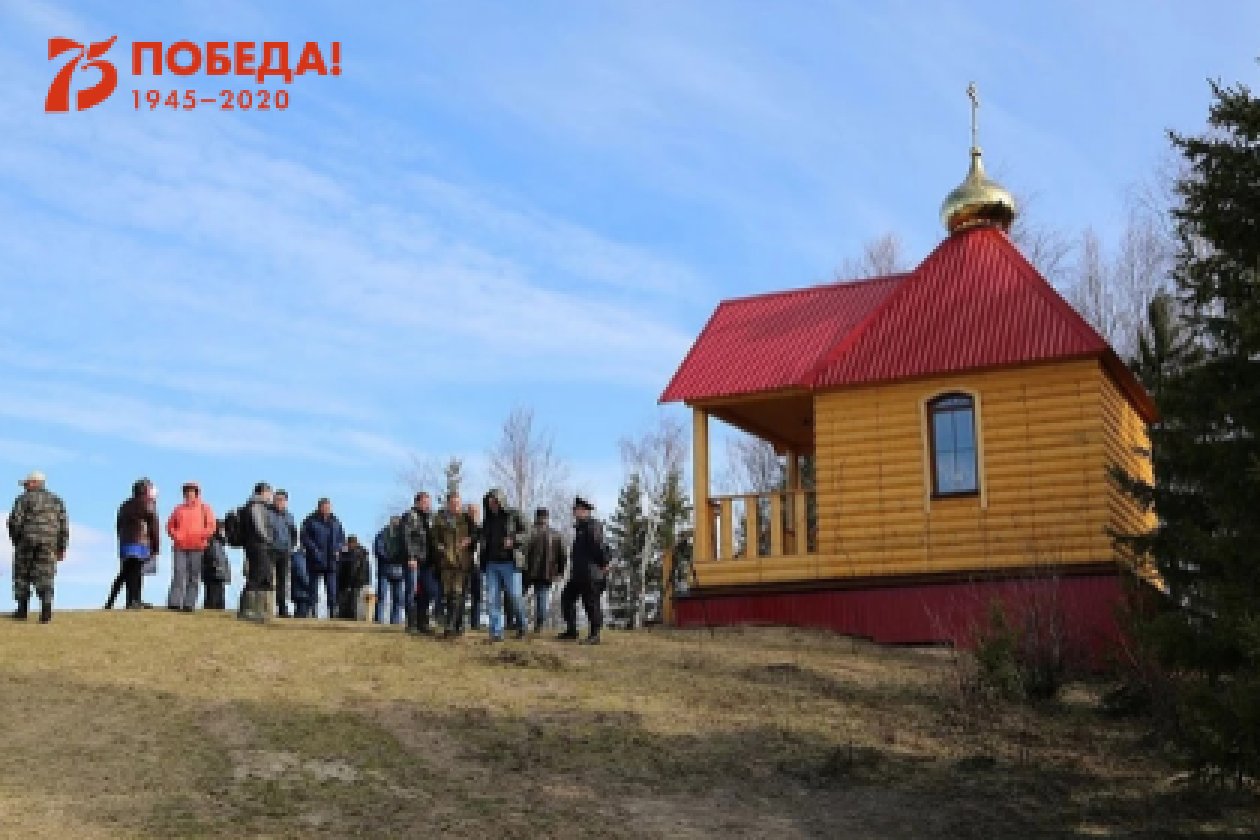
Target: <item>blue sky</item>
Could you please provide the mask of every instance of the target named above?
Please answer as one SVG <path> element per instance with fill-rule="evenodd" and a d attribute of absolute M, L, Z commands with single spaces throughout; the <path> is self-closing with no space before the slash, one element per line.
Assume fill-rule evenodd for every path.
<path fill-rule="evenodd" d="M 135 477 L 156 479 L 165 517 L 184 479 L 197 478 L 220 513 L 262 477 L 290 490 L 299 515 L 327 494 L 351 530 L 368 535 L 399 491 L 397 473 L 410 457 L 464 456 L 477 494 L 485 488 L 485 457 L 512 406 L 531 405 L 571 466 L 574 485 L 608 511 L 622 477 L 617 441 L 656 422 L 656 397 L 719 298 L 825 281 L 870 238 L 895 231 L 915 262 L 940 240 L 939 201 L 965 174 L 968 139 L 967 81 L 981 87 L 981 139 L 991 173 L 1034 201 L 1038 221 L 1072 230 L 1091 224 L 1106 238 L 1124 224 L 1126 192 L 1168 159 L 1165 129 L 1197 130 L 1204 122 L 1208 77 L 1256 82 L 1260 4 L 1245 3 L 1117 2 L 974 3 L 742 2 L 332 3 L 62 3 L 8 0 L 0 8 L 0 295 L 0 476 L 43 468 L 72 511 L 73 546 L 58 581 L 61 605 L 98 606 L 115 569 L 112 516 Z M 295 79 L 285 113 L 133 111 L 131 87 L 220 89 L 210 77 L 130 76 L 131 41 L 341 41 L 343 75 Z M 58 63 L 45 60 L 48 36 L 104 39 L 118 34 L 119 92 L 92 111 L 47 116 L 41 102 Z M 167 563 L 146 594 L 159 600 L 169 578 Z"/>

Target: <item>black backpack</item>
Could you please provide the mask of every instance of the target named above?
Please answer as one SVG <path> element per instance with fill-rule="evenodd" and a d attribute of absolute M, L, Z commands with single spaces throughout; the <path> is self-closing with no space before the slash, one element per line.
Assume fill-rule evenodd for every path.
<path fill-rule="evenodd" d="M 243 538 L 241 518 L 239 509 L 231 509 L 225 513 L 223 524 L 224 535 L 227 545 L 235 548 L 239 548 L 243 547 Z"/>
<path fill-rule="evenodd" d="M 224 532 L 227 545 L 236 548 L 243 548 L 247 537 L 246 526 L 249 515 L 246 505 L 242 507 L 230 510 L 225 514 L 224 523 Z"/>

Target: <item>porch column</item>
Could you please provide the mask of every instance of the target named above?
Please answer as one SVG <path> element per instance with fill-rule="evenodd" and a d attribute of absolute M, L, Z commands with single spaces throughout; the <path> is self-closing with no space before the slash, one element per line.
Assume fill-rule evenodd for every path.
<path fill-rule="evenodd" d="M 786 452 L 786 489 L 789 491 L 795 491 L 801 489 L 801 478 L 799 454 L 793 449 L 788 449 Z"/>
<path fill-rule="evenodd" d="M 693 542 L 693 558 L 700 561 L 713 559 L 712 530 L 712 522 L 709 505 L 710 495 L 709 450 L 709 417 L 706 410 L 693 406 L 693 507 L 695 524 Z"/>

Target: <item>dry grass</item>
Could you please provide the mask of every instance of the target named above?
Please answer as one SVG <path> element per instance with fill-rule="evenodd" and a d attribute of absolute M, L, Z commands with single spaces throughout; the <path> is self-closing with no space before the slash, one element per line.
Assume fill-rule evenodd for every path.
<path fill-rule="evenodd" d="M 945 652 L 883 649 L 827 635 L 787 630 L 612 633 L 599 649 L 541 640 L 486 647 L 476 635 L 450 644 L 363 625 L 291 622 L 259 628 L 212 613 L 60 613 L 52 626 L 0 624 L 4 647 L 0 734 L 0 836 L 97 838 L 186 837 L 808 837 L 1251 836 L 1259 824 L 1254 802 L 1210 802 L 1181 792 L 1136 725 L 1102 719 L 1091 686 L 1073 686 L 1063 701 L 1037 709 L 963 701 L 949 688 L 955 669 Z"/>

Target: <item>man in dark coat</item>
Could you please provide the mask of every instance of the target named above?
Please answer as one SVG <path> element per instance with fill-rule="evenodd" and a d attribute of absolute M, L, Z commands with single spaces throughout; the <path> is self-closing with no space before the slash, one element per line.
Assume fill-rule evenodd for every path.
<path fill-rule="evenodd" d="M 575 535 L 571 553 L 571 576 L 561 592 L 561 611 L 567 629 L 557 637 L 565 641 L 578 639 L 576 608 L 576 602 L 581 599 L 590 630 L 584 644 L 599 644 L 602 625 L 601 597 L 609 559 L 605 550 L 602 524 L 592 517 L 593 506 L 579 495 L 574 504 Z"/>
<path fill-rule="evenodd" d="M 415 494 L 412 507 L 403 514 L 402 522 L 407 558 L 406 563 L 407 633 L 431 634 L 429 609 L 431 604 L 435 604 L 439 596 L 439 582 L 436 570 L 436 548 L 431 539 L 432 521 L 432 501 L 429 493 L 422 491 Z"/>
<path fill-rule="evenodd" d="M 289 586 L 291 555 L 298 542 L 298 533 L 292 512 L 288 508 L 288 493 L 281 489 L 276 491 L 269 509 L 272 532 L 272 541 L 269 547 L 269 551 L 274 572 L 274 590 L 278 617 L 289 618 Z"/>
<path fill-rule="evenodd" d="M 346 546 L 339 555 L 338 564 L 338 593 L 337 618 L 345 620 L 357 620 L 359 616 L 359 605 L 362 600 L 362 590 L 370 584 L 371 574 L 369 555 L 365 546 L 361 545 L 356 535 L 349 535 Z"/>
<path fill-rule="evenodd" d="M 508 611 L 509 620 L 522 615 L 521 600 L 520 568 L 524 563 L 524 553 L 528 536 L 526 527 L 518 513 L 507 506 L 506 497 L 501 490 L 493 489 L 483 496 L 483 521 L 480 537 L 480 552 L 486 575 L 486 597 L 489 609 L 489 642 L 502 641 L 505 629 L 503 611 L 505 600 Z M 516 629 L 516 638 L 524 638 L 526 630 L 522 621 Z"/>
<path fill-rule="evenodd" d="M 549 511 L 545 508 L 538 508 L 535 513 L 535 519 L 526 553 L 525 584 L 526 591 L 533 590 L 534 600 L 534 628 L 536 633 L 541 631 L 547 615 L 550 595 L 555 582 L 563 578 L 567 562 L 567 554 L 563 538 L 549 523 Z"/>
<path fill-rule="evenodd" d="M 202 580 L 204 585 L 203 608 L 210 610 L 226 610 L 226 586 L 231 582 L 231 572 L 223 524 L 219 520 L 203 555 L 202 562 Z"/>
<path fill-rule="evenodd" d="M 242 523 L 246 561 L 246 578 L 243 596 L 241 618 L 266 623 L 271 617 L 269 598 L 274 579 L 273 558 L 271 547 L 274 541 L 273 523 L 271 514 L 272 488 L 267 482 L 258 482 L 243 511 Z"/>
<path fill-rule="evenodd" d="M 307 566 L 308 588 L 307 606 L 313 617 L 317 607 L 319 590 L 321 579 L 324 584 L 329 617 L 334 617 L 337 607 L 337 560 L 346 543 L 345 531 L 339 519 L 333 514 L 331 500 L 322 497 L 317 504 L 317 509 L 306 517 L 301 527 L 300 540 Z"/>

